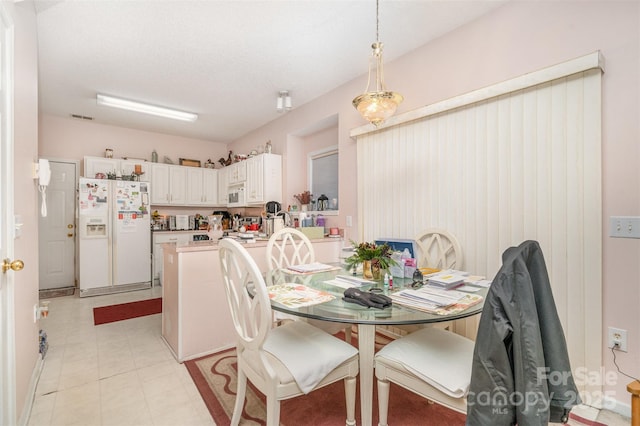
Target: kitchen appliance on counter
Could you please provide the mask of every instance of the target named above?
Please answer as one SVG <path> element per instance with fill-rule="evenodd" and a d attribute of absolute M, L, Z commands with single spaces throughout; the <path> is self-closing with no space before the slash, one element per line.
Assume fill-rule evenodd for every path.
<path fill-rule="evenodd" d="M 189 223 L 190 225 L 189 215 L 176 215 L 175 218 L 175 229 L 178 230 L 187 230 L 191 229 Z"/>
<path fill-rule="evenodd" d="M 265 204 L 266 220 L 264 228 L 264 232 L 269 236 L 281 229 L 284 228 L 284 219 L 281 215 L 281 204 L 276 201 L 269 201 Z"/>
<path fill-rule="evenodd" d="M 149 182 L 144 182 L 79 178 L 79 257 L 80 297 L 149 288 L 151 284 L 151 232 L 149 206 Z"/>

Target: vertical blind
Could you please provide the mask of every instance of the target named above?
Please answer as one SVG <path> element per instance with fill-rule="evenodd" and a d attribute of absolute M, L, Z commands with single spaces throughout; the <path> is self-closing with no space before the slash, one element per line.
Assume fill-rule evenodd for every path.
<path fill-rule="evenodd" d="M 537 240 L 542 248 L 551 280 L 555 301 L 564 329 L 573 368 L 583 367 L 596 372 L 601 365 L 601 271 L 602 267 L 601 134 L 601 69 L 597 67 L 449 109 L 435 108 L 438 112 L 384 129 L 357 135 L 358 175 L 358 205 L 361 240 L 370 241 L 380 237 L 414 238 L 425 228 L 442 228 L 454 234 L 461 244 L 465 261 L 461 269 L 492 278 L 501 266 L 501 254 L 508 248 L 529 239 Z M 476 320 L 456 324 L 456 332 L 471 336 L 475 335 Z M 496 93 L 490 87 L 485 93 Z M 587 337 L 585 329 L 593 330 Z"/>

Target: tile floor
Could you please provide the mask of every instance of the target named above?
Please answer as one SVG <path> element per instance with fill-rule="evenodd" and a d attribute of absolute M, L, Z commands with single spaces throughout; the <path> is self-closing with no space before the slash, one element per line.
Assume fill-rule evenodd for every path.
<path fill-rule="evenodd" d="M 131 426 L 215 425 L 184 365 L 177 363 L 161 337 L 161 314 L 96 326 L 93 323 L 93 307 L 122 303 L 161 296 L 161 287 L 150 289 L 109 295 L 80 298 L 76 295 L 49 299 L 49 317 L 40 321 L 41 328 L 46 331 L 49 344 L 28 425 L 33 426 L 93 425 L 100 426 L 114 425 Z"/>
<path fill-rule="evenodd" d="M 41 328 L 46 331 L 49 343 L 28 426 L 64 426 L 68 425 L 95 426 L 184 426 L 215 425 L 184 365 L 177 363 L 161 337 L 161 314 L 96 326 L 92 323 L 94 307 L 146 299 L 161 296 L 161 287 L 152 289 L 100 296 L 81 298 L 77 295 L 50 299 L 49 317 L 40 321 Z M 629 419 L 607 411 L 601 411 L 596 420 L 608 426 L 623 426 L 631 424 Z M 582 423 L 569 422 L 578 426 Z"/>

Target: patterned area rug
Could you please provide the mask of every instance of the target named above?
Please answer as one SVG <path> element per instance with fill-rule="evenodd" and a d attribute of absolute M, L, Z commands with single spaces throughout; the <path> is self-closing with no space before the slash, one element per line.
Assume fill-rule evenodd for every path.
<path fill-rule="evenodd" d="M 162 312 L 162 298 L 151 299 L 101 307 L 97 307 L 93 309 L 94 319 L 94 325 L 98 325 L 113 322 L 139 317 L 149 315 L 157 314 Z"/>
<path fill-rule="evenodd" d="M 195 383 L 217 426 L 229 425 L 235 400 L 235 391 L 237 384 L 237 361 L 234 348 L 184 363 Z M 281 402 L 281 426 L 294 426 L 305 425 L 324 426 L 344 424 L 346 417 L 344 394 L 344 383 L 340 381 L 305 395 Z M 465 416 L 436 404 L 430 403 L 426 400 L 392 383 L 390 392 L 389 411 L 389 423 L 406 426 L 438 426 L 445 425 L 452 426 L 465 424 Z M 266 425 L 265 397 L 249 383 L 244 410 L 240 425 Z M 377 333 L 375 347 L 379 348 L 390 341 L 388 337 Z M 373 424 L 377 424 L 377 396 L 374 379 L 374 405 Z M 356 423 L 360 424 L 360 406 L 358 395 L 356 406 Z M 336 335 L 343 338 L 342 332 Z"/>
<path fill-rule="evenodd" d="M 62 288 L 57 288 L 53 289 L 39 290 L 39 299 L 46 299 L 53 298 L 57 297 L 70 296 L 74 295 L 75 291 L 75 287 L 66 287 Z"/>

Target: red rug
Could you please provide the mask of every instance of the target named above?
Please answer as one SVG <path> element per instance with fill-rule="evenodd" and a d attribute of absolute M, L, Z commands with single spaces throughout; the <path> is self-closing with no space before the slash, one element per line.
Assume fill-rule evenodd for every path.
<path fill-rule="evenodd" d="M 237 361 L 234 348 L 184 363 L 212 416 L 218 426 L 229 425 L 234 406 L 237 375 Z M 305 425 L 324 426 L 344 424 L 346 417 L 344 393 L 344 383 L 340 381 L 302 396 L 281 402 L 280 426 L 294 426 Z M 443 426 L 464 425 L 466 416 L 430 402 L 392 383 L 390 389 L 389 412 L 389 423 L 406 426 Z M 266 425 L 265 396 L 248 382 L 247 396 L 240 425 Z M 377 394 L 374 378 L 373 424 L 378 424 L 377 401 Z M 360 412 L 360 402 L 358 394 L 356 405 L 356 422 L 361 425 Z"/>
<path fill-rule="evenodd" d="M 146 300 L 93 308 L 94 318 L 94 325 L 109 323 L 149 315 L 157 314 L 162 312 L 162 298 L 155 298 Z"/>

